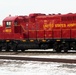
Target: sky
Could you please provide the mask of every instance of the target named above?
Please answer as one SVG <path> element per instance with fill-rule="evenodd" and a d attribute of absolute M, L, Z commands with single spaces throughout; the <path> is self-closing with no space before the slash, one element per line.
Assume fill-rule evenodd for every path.
<path fill-rule="evenodd" d="M 71 13 L 76 13 L 76 0 L 0 0 L 0 25 L 2 25 L 2 22 L 4 18 L 10 15 L 14 15 L 12 16 L 19 15 L 29 15 L 31 13 L 40 13 L 51 14 L 56 13 L 54 14 L 60 13 L 64 14 Z"/>

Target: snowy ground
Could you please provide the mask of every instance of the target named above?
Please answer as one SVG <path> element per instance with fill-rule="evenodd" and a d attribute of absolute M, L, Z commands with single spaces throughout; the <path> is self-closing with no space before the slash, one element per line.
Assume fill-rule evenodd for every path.
<path fill-rule="evenodd" d="M 76 75 L 76 64 L 67 64 L 69 63 L 65 64 L 67 63 L 62 63 L 48 62 L 42 62 L 32 61 L 28 61 L 14 60 L 6 60 L 0 59 L 0 75 Z"/>

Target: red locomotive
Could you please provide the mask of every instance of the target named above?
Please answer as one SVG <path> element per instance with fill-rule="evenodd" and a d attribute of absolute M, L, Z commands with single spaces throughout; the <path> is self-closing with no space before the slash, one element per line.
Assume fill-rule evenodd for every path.
<path fill-rule="evenodd" d="M 35 14 L 31 14 L 28 16 L 10 16 L 6 17 L 3 21 L 3 26 L 0 27 L 0 50 L 5 49 L 6 49 L 6 51 L 12 50 L 15 51 L 19 50 L 19 49 L 23 51 L 26 49 L 48 49 L 52 48 L 53 49 L 57 52 L 61 52 L 63 49 L 65 53 L 66 52 L 69 50 L 76 50 L 76 14 L 69 13 L 67 14 L 63 14 L 63 15 L 59 13 L 60 14 L 51 14 L 47 15 L 39 13 L 33 13 Z"/>

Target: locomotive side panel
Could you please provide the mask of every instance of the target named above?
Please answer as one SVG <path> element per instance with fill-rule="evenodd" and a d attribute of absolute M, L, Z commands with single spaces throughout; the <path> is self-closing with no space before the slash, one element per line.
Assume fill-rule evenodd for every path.
<path fill-rule="evenodd" d="M 53 31 L 51 30 L 46 30 L 45 33 L 45 39 L 52 39 L 53 37 Z"/>
<path fill-rule="evenodd" d="M 35 30 L 29 30 L 29 39 L 34 39 L 34 41 L 37 37 L 37 31 Z"/>
<path fill-rule="evenodd" d="M 76 38 L 76 29 L 71 29 L 71 38 L 74 39 Z"/>
<path fill-rule="evenodd" d="M 62 29 L 62 39 L 70 39 L 71 37 L 71 30 L 69 29 Z"/>
<path fill-rule="evenodd" d="M 44 39 L 45 38 L 44 35 L 44 30 L 38 30 L 37 33 L 37 39 Z"/>
<path fill-rule="evenodd" d="M 61 33 L 61 29 L 53 29 L 53 39 L 61 39 L 62 38 Z"/>

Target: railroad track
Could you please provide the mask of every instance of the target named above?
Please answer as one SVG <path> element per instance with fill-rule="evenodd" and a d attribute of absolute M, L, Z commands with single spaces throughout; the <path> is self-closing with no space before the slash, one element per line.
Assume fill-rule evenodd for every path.
<path fill-rule="evenodd" d="M 0 54 L 0 59 L 7 59 L 16 60 L 20 60 L 31 61 L 35 61 L 48 62 L 52 62 L 65 63 L 76 63 L 76 59 L 67 59 L 55 58 L 44 58 L 32 57 L 26 57 L 14 56 L 1 56 Z"/>
<path fill-rule="evenodd" d="M 13 50 L 7 51 L 3 50 L 1 51 L 0 52 L 0 53 L 51 53 L 49 54 L 54 53 L 56 54 L 57 53 L 61 54 L 59 53 L 63 54 L 61 53 L 65 54 L 66 52 L 67 54 L 72 53 L 74 53 L 75 55 L 76 51 L 72 51 L 64 52 L 57 52 L 49 50 L 26 50 L 24 51 L 18 50 L 15 52 Z"/>
<path fill-rule="evenodd" d="M 23 52 L 18 51 L 18 52 L 14 52 L 12 51 L 12 52 L 0 52 L 0 59 L 11 59 L 11 60 L 25 60 L 25 61 L 41 61 L 41 62 L 61 62 L 61 63 L 76 63 L 76 59 L 75 59 L 76 57 L 73 59 L 68 58 L 67 60 L 66 58 L 57 58 L 62 56 L 67 56 L 68 55 L 73 57 L 73 54 L 75 56 L 76 55 L 76 52 L 68 52 L 68 53 L 61 52 L 61 53 L 52 52 L 52 51 L 33 51 L 34 50 L 30 51 L 30 50 Z M 51 55 L 51 57 L 53 57 L 55 55 L 59 56 L 55 58 L 49 58 L 49 55 Z M 35 56 L 41 56 L 41 57 L 35 57 Z M 47 54 L 48 58 L 46 57 Z M 42 57 L 44 55 L 45 57 Z M 34 56 L 34 57 L 33 56 Z"/>
<path fill-rule="evenodd" d="M 64 54 L 64 56 L 68 55 L 72 55 L 70 56 L 75 55 L 76 55 L 76 52 L 70 52 L 66 53 L 60 52 L 62 53 L 50 52 L 37 52 L 31 51 L 27 51 L 25 52 L 0 52 L 0 55 L 20 55 L 18 56 L 25 55 L 30 55 L 28 56 L 32 55 L 31 56 L 35 55 L 39 56 L 40 55 L 48 55 L 46 56 L 53 55 L 59 55 L 63 56 Z"/>

